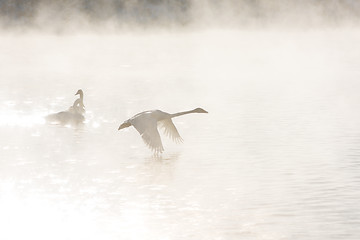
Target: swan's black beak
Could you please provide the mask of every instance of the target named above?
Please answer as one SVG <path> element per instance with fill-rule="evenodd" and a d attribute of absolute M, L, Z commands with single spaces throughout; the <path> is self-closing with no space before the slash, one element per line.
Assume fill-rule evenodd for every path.
<path fill-rule="evenodd" d="M 118 130 L 120 130 L 124 128 L 126 128 L 130 126 L 131 126 L 131 124 L 127 122 L 122 123 L 119 127 Z"/>

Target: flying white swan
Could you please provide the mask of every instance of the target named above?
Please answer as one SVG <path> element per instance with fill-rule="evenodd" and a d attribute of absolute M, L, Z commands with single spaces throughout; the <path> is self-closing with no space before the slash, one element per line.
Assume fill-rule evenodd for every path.
<path fill-rule="evenodd" d="M 78 125 L 84 122 L 85 118 L 82 114 L 82 110 L 84 109 L 84 105 L 80 99 L 76 99 L 71 107 L 66 111 L 64 111 L 53 114 L 48 115 L 46 118 L 47 121 L 54 124 L 60 124 L 64 125 L 69 124 L 74 125 Z"/>
<path fill-rule="evenodd" d="M 182 112 L 171 114 L 158 110 L 154 110 L 142 112 L 125 121 L 119 126 L 118 130 L 128 127 L 132 125 L 140 134 L 146 145 L 156 153 L 160 153 L 164 151 L 160 136 L 157 128 L 159 124 L 159 126 L 164 129 L 165 135 L 169 136 L 173 141 L 177 142 L 181 142 L 183 141 L 171 119 L 183 115 L 193 113 L 209 113 L 201 108 L 196 108 L 196 109 L 189 111 Z"/>
<path fill-rule="evenodd" d="M 84 96 L 84 94 L 82 90 L 80 88 L 76 93 L 75 95 L 80 95 L 80 98 L 79 98 L 81 102 L 82 106 L 79 105 L 80 109 L 78 109 L 82 112 L 80 113 L 83 114 L 85 113 L 85 107 L 83 102 Z"/>

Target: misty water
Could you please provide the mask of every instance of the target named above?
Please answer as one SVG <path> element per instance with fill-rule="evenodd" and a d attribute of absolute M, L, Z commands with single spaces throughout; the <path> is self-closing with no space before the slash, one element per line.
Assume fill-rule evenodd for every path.
<path fill-rule="evenodd" d="M 109 34 L 2 34 L 0 39 L 0 239 L 228 239 L 317 239 L 360 239 L 360 94 L 360 31 L 351 29 L 303 31 L 267 30 L 240 31 L 230 30 L 119 33 Z M 130 117 L 145 110 L 158 109 L 171 113 L 193 109 L 203 107 L 210 114 L 190 114 L 173 120 L 185 142 L 177 145 L 161 133 L 165 153 L 156 156 L 146 147 L 138 133 L 133 127 L 118 131 L 119 124 Z M 68 109 L 76 98 L 75 92 L 83 88 L 86 122 L 80 127 L 52 125 L 45 123 L 43 116 Z"/>

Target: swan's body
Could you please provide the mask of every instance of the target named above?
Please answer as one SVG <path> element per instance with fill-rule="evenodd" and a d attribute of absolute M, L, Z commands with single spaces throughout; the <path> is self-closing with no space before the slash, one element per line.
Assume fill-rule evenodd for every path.
<path fill-rule="evenodd" d="M 48 115 L 46 118 L 47 121 L 53 124 L 57 124 L 66 125 L 68 124 L 73 125 L 78 125 L 84 122 L 85 118 L 82 114 L 82 110 L 84 109 L 84 105 L 82 103 L 80 99 L 76 99 L 71 107 L 66 111 L 64 111 L 53 114 Z"/>
<path fill-rule="evenodd" d="M 208 112 L 200 108 L 196 108 L 196 109 L 189 111 L 182 112 L 171 114 L 158 110 L 154 110 L 142 112 L 125 121 L 120 126 L 117 130 L 128 127 L 133 126 L 140 134 L 147 146 L 156 152 L 163 152 L 164 150 L 158 130 L 158 125 L 164 129 L 165 134 L 171 138 L 176 142 L 182 142 L 182 139 L 177 130 L 171 119 L 175 117 L 187 114 L 194 113 L 206 113 Z"/>

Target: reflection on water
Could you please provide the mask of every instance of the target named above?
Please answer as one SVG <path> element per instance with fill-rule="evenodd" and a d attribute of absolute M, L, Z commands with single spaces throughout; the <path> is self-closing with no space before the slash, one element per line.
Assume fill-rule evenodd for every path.
<path fill-rule="evenodd" d="M 360 50 L 355 45 L 360 35 L 357 31 L 329 32 L 290 33 L 260 32 L 212 32 L 165 35 L 79 36 L 45 37 L 27 35 L 19 38 L 4 35 L 0 40 L 0 61 L 5 67 L 0 73 L 0 213 L 1 239 L 106 239 L 358 239 L 360 235 L 358 228 L 360 222 L 359 191 L 360 122 L 359 75 Z M 185 142 L 178 145 L 162 136 L 166 150 L 163 155 L 153 155 L 144 144 L 136 131 L 117 131 L 119 124 L 136 112 L 157 108 L 171 113 L 194 108 L 200 106 L 208 110 L 209 114 L 180 117 L 173 120 Z M 43 117 L 50 113 L 67 109 L 73 100 L 73 92 L 80 88 L 86 92 L 86 123 L 80 128 L 46 124 Z"/>

